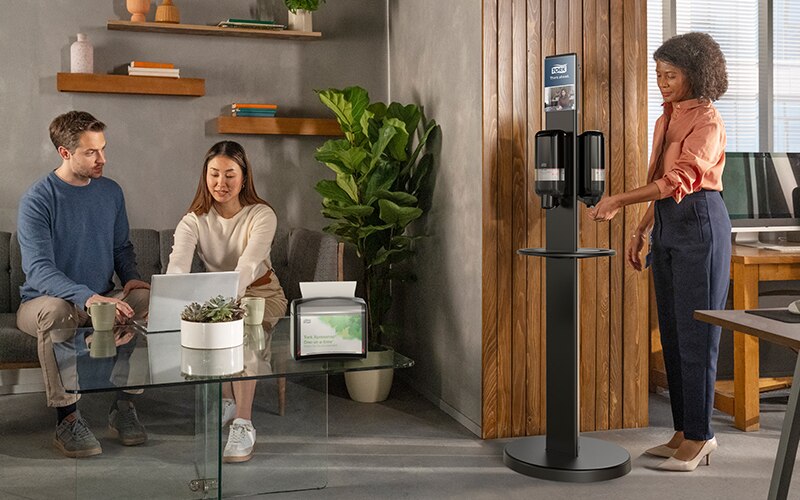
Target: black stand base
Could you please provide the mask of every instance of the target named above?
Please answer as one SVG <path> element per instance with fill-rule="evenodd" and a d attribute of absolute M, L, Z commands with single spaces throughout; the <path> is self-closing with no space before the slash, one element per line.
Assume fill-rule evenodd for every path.
<path fill-rule="evenodd" d="M 579 455 L 575 457 L 546 452 L 546 436 L 521 438 L 507 445 L 504 450 L 503 460 L 506 466 L 521 474 L 542 479 L 566 482 L 584 483 L 608 480 L 626 475 L 631 469 L 630 454 L 620 446 L 592 438 L 578 437 Z"/>

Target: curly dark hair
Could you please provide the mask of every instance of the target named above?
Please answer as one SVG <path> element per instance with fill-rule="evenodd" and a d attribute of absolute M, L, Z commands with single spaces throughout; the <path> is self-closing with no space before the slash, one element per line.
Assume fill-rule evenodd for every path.
<path fill-rule="evenodd" d="M 654 52 L 653 57 L 656 61 L 663 61 L 678 67 L 684 71 L 689 80 L 692 96 L 696 98 L 705 98 L 715 102 L 727 91 L 728 81 L 725 58 L 718 43 L 708 34 L 699 32 L 690 32 L 685 34 L 675 36 L 666 41 Z"/>

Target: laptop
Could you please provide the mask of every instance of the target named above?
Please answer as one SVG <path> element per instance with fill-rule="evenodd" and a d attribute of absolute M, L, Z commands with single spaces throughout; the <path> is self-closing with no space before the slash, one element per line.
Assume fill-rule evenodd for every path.
<path fill-rule="evenodd" d="M 202 303 L 219 295 L 226 297 L 237 297 L 238 293 L 239 272 L 234 270 L 229 272 L 215 272 L 176 274 L 162 274 L 152 275 L 151 282 L 148 317 L 146 321 L 138 321 L 134 323 L 149 333 L 180 330 L 180 315 L 187 304 L 194 302 Z"/>

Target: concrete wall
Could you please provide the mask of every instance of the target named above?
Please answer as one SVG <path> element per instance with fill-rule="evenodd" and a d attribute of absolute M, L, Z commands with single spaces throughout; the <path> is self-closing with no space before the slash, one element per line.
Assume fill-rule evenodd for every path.
<path fill-rule="evenodd" d="M 389 0 L 390 99 L 404 103 L 413 102 L 423 105 L 427 116 L 441 124 L 442 135 L 440 160 L 435 170 L 435 187 L 430 212 L 414 231 L 428 236 L 419 243 L 414 269 L 419 281 L 405 289 L 405 334 L 398 347 L 417 363 L 408 373 L 414 386 L 473 432 L 479 434 L 481 415 L 481 114 L 482 91 L 481 70 L 481 2 L 458 0 Z"/>
<path fill-rule="evenodd" d="M 313 42 L 252 38 L 214 37 L 111 31 L 106 30 L 107 19 L 129 19 L 124 0 L 30 0 L 4 2 L 0 23 L 0 110 L 4 124 L 0 128 L 0 230 L 15 230 L 18 199 L 30 184 L 60 164 L 46 130 L 54 116 L 72 109 L 87 110 L 107 124 L 107 176 L 122 184 L 132 227 L 172 228 L 188 207 L 197 185 L 205 152 L 218 140 L 234 140 L 243 144 L 254 167 L 257 191 L 275 207 L 281 224 L 319 229 L 326 224 L 319 212 L 320 200 L 312 186 L 329 171 L 313 159 L 314 150 L 326 139 L 317 137 L 219 135 L 215 131 L 215 117 L 228 112 L 231 102 L 276 102 L 281 116 L 329 116 L 312 90 L 357 84 L 367 88 L 375 99 L 386 99 L 387 79 L 386 2 L 339 0 L 328 2 L 314 15 L 314 29 L 323 32 L 323 39 Z M 198 98 L 101 94 L 58 93 L 55 73 L 69 71 L 69 47 L 78 32 L 87 33 L 94 46 L 95 73 L 105 73 L 134 59 L 173 61 L 185 77 L 206 78 L 206 95 Z M 176 0 L 184 24 L 214 24 L 222 19 L 248 17 L 257 0 Z M 278 20 L 286 21 L 286 8 L 278 7 Z M 156 1 L 147 18 L 153 20 Z"/>

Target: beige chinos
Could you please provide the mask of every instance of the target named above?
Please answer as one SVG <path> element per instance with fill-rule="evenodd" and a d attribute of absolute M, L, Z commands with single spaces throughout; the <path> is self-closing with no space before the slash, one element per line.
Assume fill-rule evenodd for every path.
<path fill-rule="evenodd" d="M 39 361 L 42 368 L 48 407 L 63 407 L 76 403 L 81 395 L 66 393 L 58 369 L 53 349 L 53 341 L 51 331 L 62 329 L 72 329 L 90 325 L 90 319 L 86 312 L 71 302 L 51 296 L 41 296 L 21 303 L 17 313 L 17 327 L 24 332 L 36 338 Z M 149 289 L 134 289 L 123 300 L 134 309 L 134 319 L 143 319 L 147 313 L 149 301 Z M 122 298 L 122 290 L 115 290 L 109 297 Z"/>

